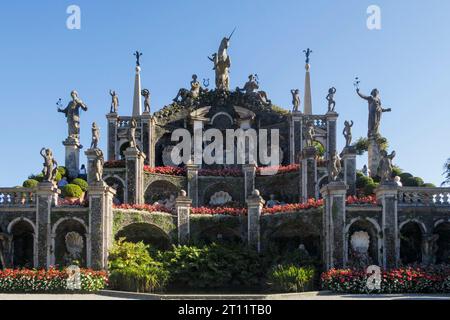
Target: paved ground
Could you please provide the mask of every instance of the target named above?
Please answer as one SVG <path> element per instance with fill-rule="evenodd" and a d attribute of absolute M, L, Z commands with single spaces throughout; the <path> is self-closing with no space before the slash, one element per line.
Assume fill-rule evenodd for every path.
<path fill-rule="evenodd" d="M 258 295 L 164 295 L 142 294 L 120 292 L 108 291 L 107 290 L 97 294 L 80 295 L 76 294 L 72 295 L 68 294 L 55 295 L 49 294 L 0 294 L 0 300 L 191 300 L 189 299 L 198 300 L 450 300 L 450 295 L 414 295 L 410 294 L 406 295 L 338 295 L 327 292 L 313 292 L 294 294 Z"/>

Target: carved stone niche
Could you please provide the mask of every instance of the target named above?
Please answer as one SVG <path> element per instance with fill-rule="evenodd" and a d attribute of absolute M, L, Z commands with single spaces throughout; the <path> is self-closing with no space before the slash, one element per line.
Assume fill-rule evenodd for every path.
<path fill-rule="evenodd" d="M 76 260 L 81 258 L 83 249 L 84 247 L 84 241 L 82 235 L 76 232 L 70 232 L 66 234 L 65 238 L 65 242 L 68 254 L 72 260 Z"/>
<path fill-rule="evenodd" d="M 222 191 L 219 191 L 211 196 L 209 204 L 212 205 L 223 205 L 232 201 L 232 198 L 230 194 L 226 192 Z"/>
<path fill-rule="evenodd" d="M 364 231 L 357 231 L 352 234 L 350 242 L 351 242 L 352 249 L 357 253 L 361 255 L 369 254 L 368 253 L 368 252 L 370 244 L 370 237 L 368 233 Z"/>

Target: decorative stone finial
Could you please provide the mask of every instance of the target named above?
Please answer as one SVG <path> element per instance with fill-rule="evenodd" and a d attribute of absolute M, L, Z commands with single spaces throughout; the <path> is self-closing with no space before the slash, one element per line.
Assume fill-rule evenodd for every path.
<path fill-rule="evenodd" d="M 260 196 L 260 191 L 256 189 L 254 191 L 253 189 L 252 196 L 256 196 L 254 197 L 259 196 Z"/>
<path fill-rule="evenodd" d="M 179 194 L 179 196 L 184 197 L 188 196 L 187 195 L 187 192 L 185 190 L 181 190 Z"/>

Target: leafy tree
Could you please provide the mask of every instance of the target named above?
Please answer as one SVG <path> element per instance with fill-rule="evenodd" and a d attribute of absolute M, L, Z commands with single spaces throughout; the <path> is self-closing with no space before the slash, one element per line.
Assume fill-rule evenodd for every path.
<path fill-rule="evenodd" d="M 449 185 L 450 183 L 450 159 L 449 157 L 444 165 L 444 171 L 443 176 L 444 174 L 445 179 L 442 183 L 442 187 L 444 185 Z"/>

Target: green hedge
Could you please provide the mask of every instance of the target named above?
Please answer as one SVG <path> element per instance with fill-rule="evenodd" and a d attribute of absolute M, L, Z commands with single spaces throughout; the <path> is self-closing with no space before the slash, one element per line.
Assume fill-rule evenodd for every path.
<path fill-rule="evenodd" d="M 23 187 L 28 188 L 34 188 L 38 186 L 39 183 L 40 182 L 34 179 L 29 179 L 23 182 Z"/>
<path fill-rule="evenodd" d="M 86 192 L 88 189 L 88 185 L 87 181 L 84 181 L 86 180 L 79 178 L 74 179 L 71 183 L 71 184 L 77 185 L 81 188 L 83 192 Z"/>
<path fill-rule="evenodd" d="M 72 184 L 68 184 L 62 187 L 62 193 L 64 197 L 76 198 L 80 198 L 82 196 L 83 192 L 79 185 Z"/>

